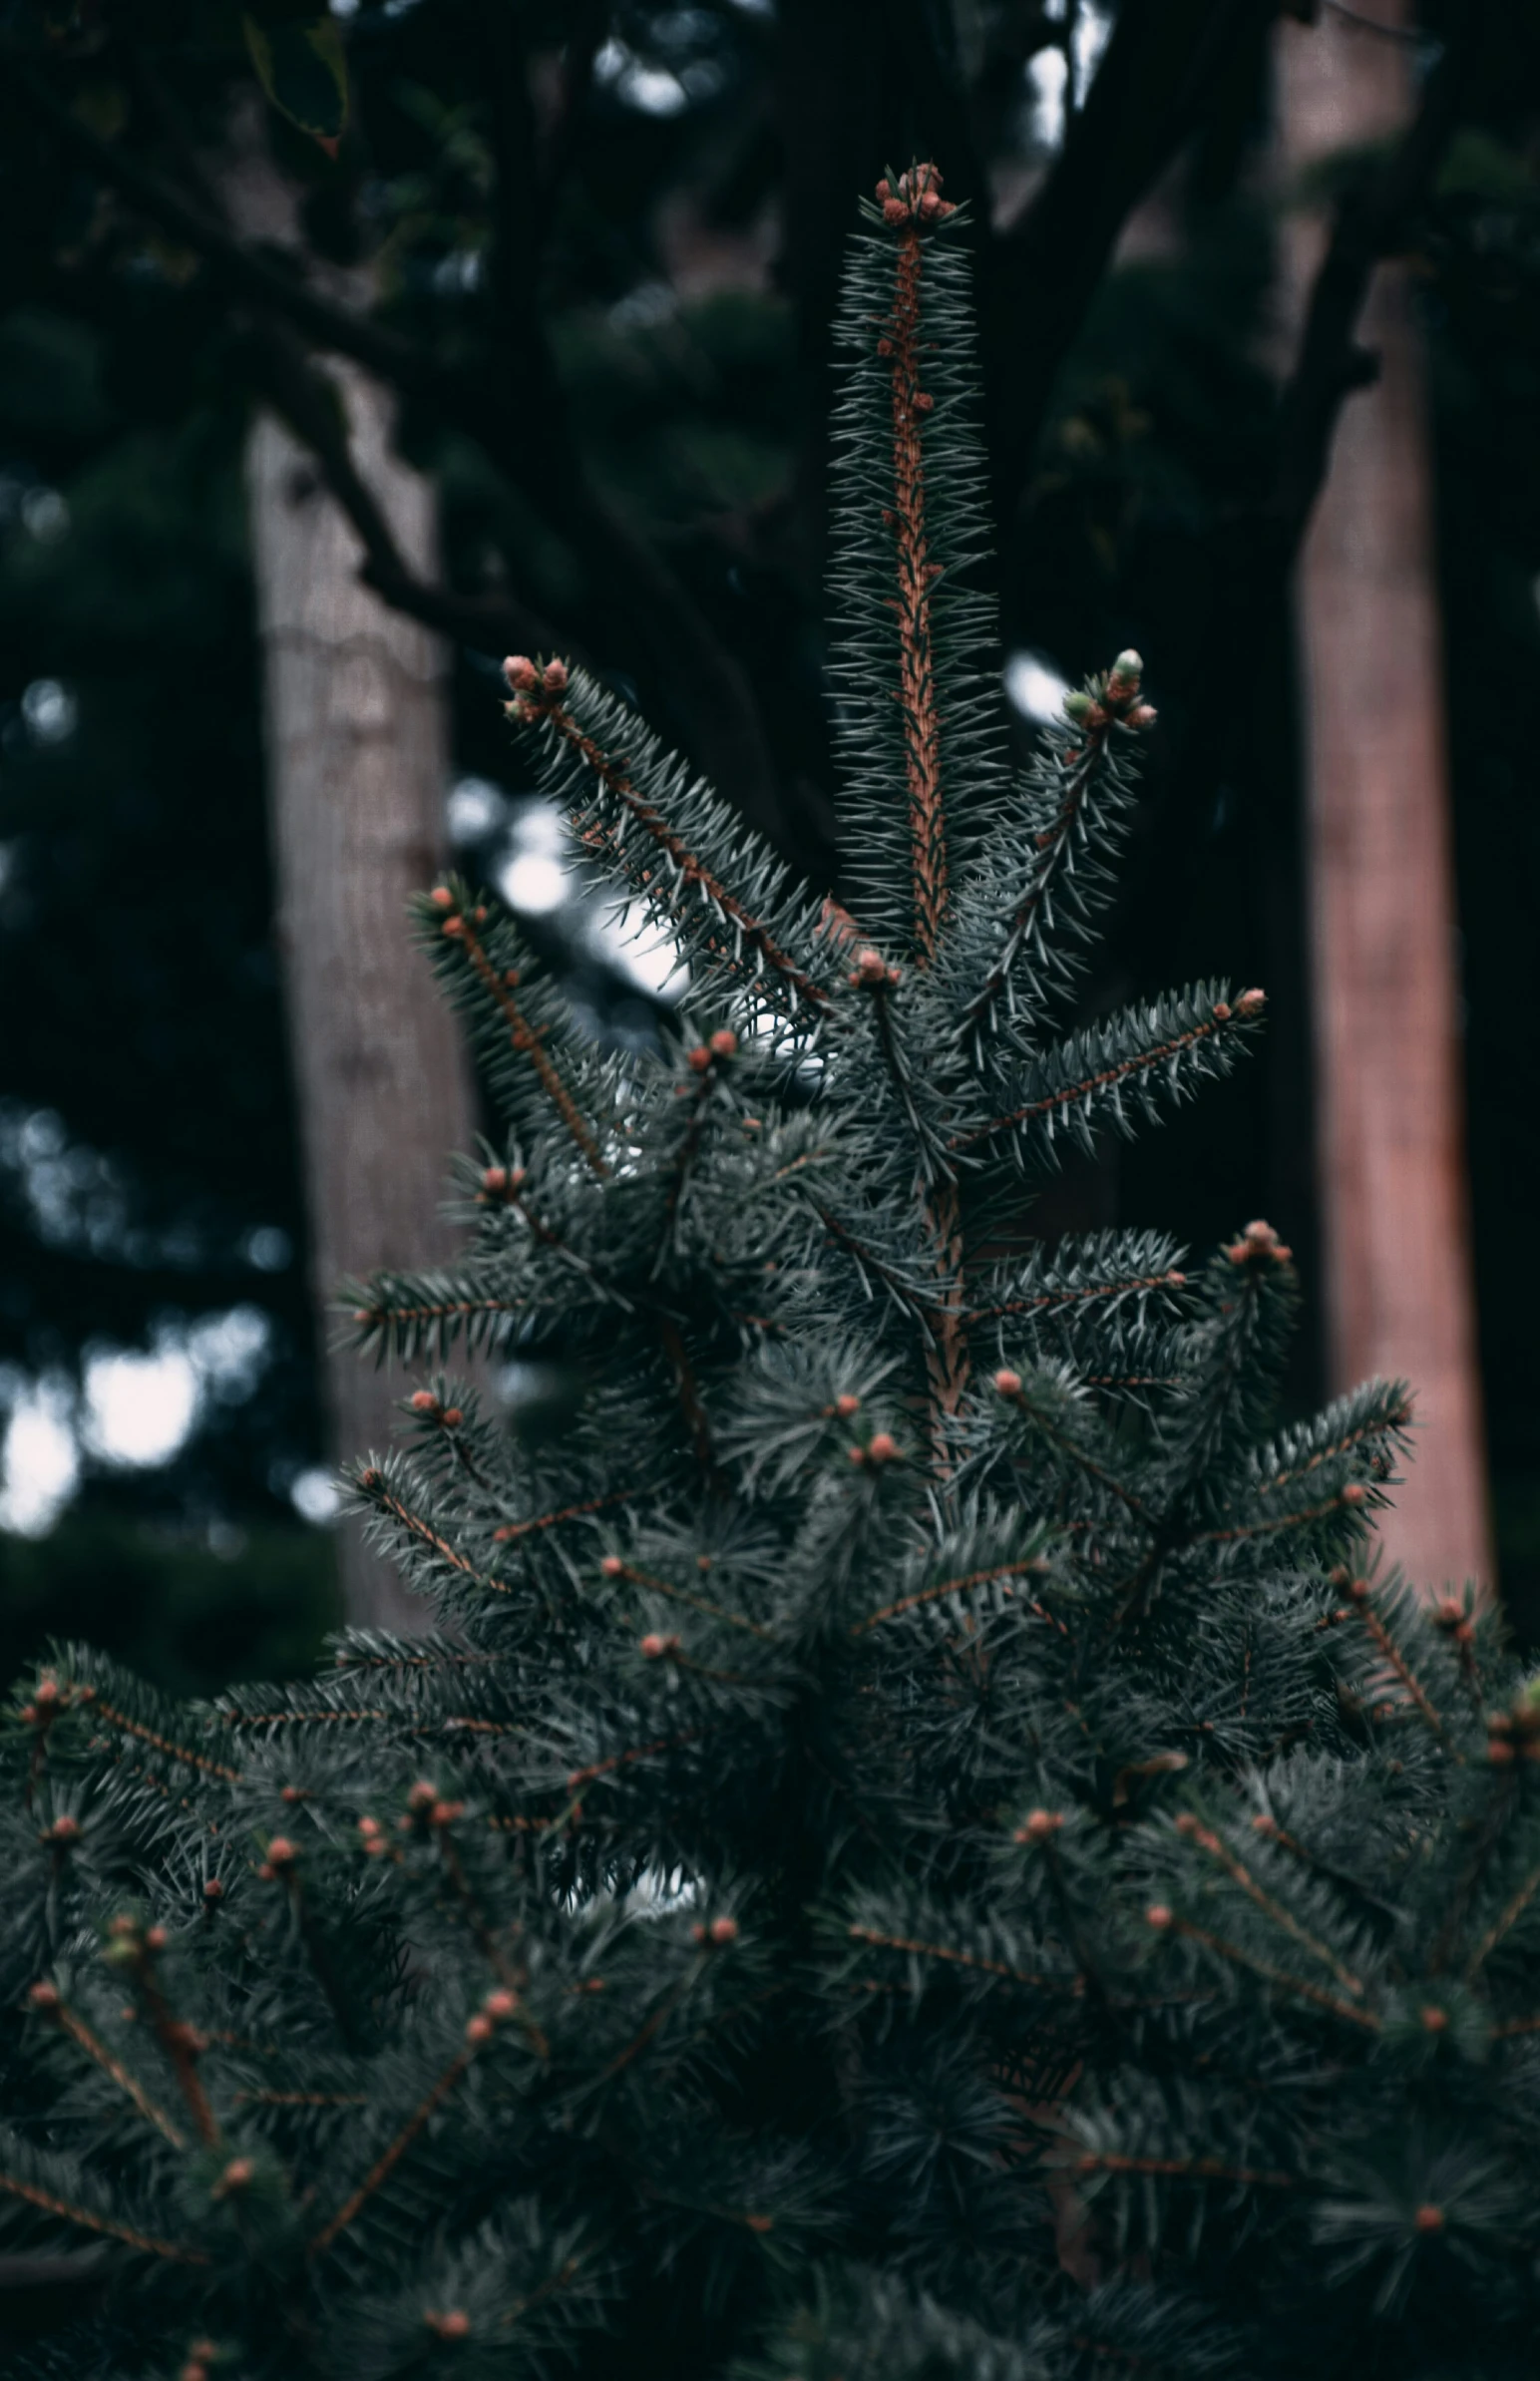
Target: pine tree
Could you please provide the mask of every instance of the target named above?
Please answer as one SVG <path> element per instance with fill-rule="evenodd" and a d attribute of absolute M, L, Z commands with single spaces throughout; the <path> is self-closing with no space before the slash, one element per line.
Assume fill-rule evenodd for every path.
<path fill-rule="evenodd" d="M 1540 2242 L 1540 1721 L 1490 1615 L 1468 1597 L 1428 1611 L 1362 1561 L 1408 1414 L 1402 1389 L 1374 1386 L 1295 1428 L 1272 1419 L 1295 1293 L 1288 1249 L 1254 1222 L 1193 1277 L 1160 1235 L 1035 1238 L 1030 1201 L 1062 1145 L 1150 1118 L 1232 1063 L 1260 1021 L 1262 994 L 1213 983 L 1087 1022 L 1073 1001 L 1150 715 L 1132 652 L 1078 694 L 1024 779 L 1012 777 L 988 677 L 989 612 L 967 578 L 985 537 L 961 219 L 927 166 L 879 185 L 843 303 L 838 668 L 851 912 L 809 898 L 599 682 L 559 662 L 511 661 L 511 713 L 589 866 L 677 939 L 690 969 L 685 1028 L 653 1056 L 595 1049 L 495 903 L 452 881 L 421 903 L 421 931 L 497 1095 L 507 1137 L 457 1168 L 467 1252 L 455 1268 L 347 1292 L 364 1351 L 443 1367 L 467 1348 L 555 1369 L 574 1388 L 560 1431 L 519 1430 L 445 1370 L 409 1399 L 406 1443 L 357 1470 L 356 1494 L 441 1625 L 426 1639 L 348 1632 L 323 1677 L 176 1709 L 86 1649 L 66 1647 L 16 1695 L 4 1734 L 0 2212 L 11 2247 L 80 2258 L 72 2321 L 15 2358 L 26 2376 L 734 2375 L 736 2381 L 1514 2374 L 1530 2370 Z"/>

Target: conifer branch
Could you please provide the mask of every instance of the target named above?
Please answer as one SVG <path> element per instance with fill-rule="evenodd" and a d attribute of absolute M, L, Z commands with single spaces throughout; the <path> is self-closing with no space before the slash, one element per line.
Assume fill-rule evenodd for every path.
<path fill-rule="evenodd" d="M 774 1638 L 772 1630 L 697 1594 L 684 1590 L 617 1556 L 605 1557 L 601 1567 L 607 1577 L 622 1579 L 685 1605 L 702 1614 L 766 1640 Z"/>
<path fill-rule="evenodd" d="M 1540 1863 L 1531 1869 L 1474 1950 L 1466 1970 L 1466 1983 L 1474 1984 L 1486 1962 L 1525 1911 L 1540 1885 Z"/>
<path fill-rule="evenodd" d="M 492 1533 L 496 1542 L 511 1542 L 533 1532 L 549 1530 L 573 1520 L 583 1518 L 618 1504 L 634 1502 L 646 1492 L 634 1487 L 626 1487 L 562 1507 L 550 1513 L 499 1526 Z"/>
<path fill-rule="evenodd" d="M 912 1610 L 950 1596 L 969 1593 L 979 1588 L 1028 1576 L 1040 1576 L 1049 1568 L 1043 1557 L 1036 1555 L 1019 1560 L 993 1565 L 955 1577 L 901 1598 L 864 1618 L 849 1629 L 849 1636 L 857 1637 Z M 1036 1599 L 1026 1598 L 1025 1606 L 1034 1616 L 1051 1622 L 1053 1617 Z M 1014 1590 L 1007 1585 L 1002 1588 L 1003 1594 L 1012 1595 Z"/>
<path fill-rule="evenodd" d="M 1214 1830 L 1202 1824 L 1192 1813 L 1184 1813 L 1176 1822 L 1177 1830 L 1217 1862 L 1274 1924 L 1327 1966 L 1344 1988 L 1361 2000 L 1365 1989 L 1362 1983 L 1329 1947 L 1300 1923 L 1272 1894 Z"/>
<path fill-rule="evenodd" d="M 898 231 L 894 301 L 877 351 L 888 358 L 891 388 L 896 595 L 891 599 L 899 625 L 900 684 L 896 695 L 902 707 L 910 826 L 916 955 L 922 968 L 935 962 L 947 920 L 949 896 L 946 800 L 942 779 L 940 725 L 933 653 L 931 589 L 942 568 L 931 561 L 927 530 L 923 425 L 936 400 L 923 386 L 921 300 L 924 247 L 921 224 L 954 209 L 940 198 L 940 179 L 933 166 L 920 166 L 899 180 L 897 195 L 880 186 L 885 217 Z"/>
<path fill-rule="evenodd" d="M 307 2247 L 307 2255 L 313 2259 L 326 2254 L 395 2168 L 439 2106 L 452 2093 L 474 2061 L 478 2044 L 471 2042 L 447 2066 L 363 2180 Z"/>
<path fill-rule="evenodd" d="M 1441 1718 L 1401 1650 L 1370 1600 L 1371 1592 L 1367 1581 L 1354 1580 L 1349 1587 L 1349 1594 L 1358 1619 L 1381 1657 L 1426 1724 L 1442 1742 L 1447 1733 Z"/>
<path fill-rule="evenodd" d="M 391 1514 L 401 1527 L 475 1584 L 504 1595 L 511 1595 L 517 1592 L 512 1584 L 484 1571 L 463 1554 L 440 1532 L 414 1511 L 391 1488 L 382 1472 L 371 1466 L 357 1474 L 358 1488 L 381 1509 Z"/>
<path fill-rule="evenodd" d="M 1069 1078 L 981 1125 L 954 1135 L 949 1145 L 955 1149 L 967 1149 L 997 1134 L 1083 1107 L 1176 1062 L 1207 1044 L 1227 1037 L 1259 1011 L 1260 995 L 1243 994 L 1233 1009 L 1229 1001 L 1216 1002 L 1213 1013 L 1181 1031 L 1147 1043 L 1107 1062 L 1071 1072 Z M 1077 1039 L 1090 1042 L 1093 1036 L 1081 1036 L 1047 1054 L 1033 1071 L 1046 1075 L 1073 1066 Z M 1256 1008 L 1242 1005 L 1255 996 Z"/>
<path fill-rule="evenodd" d="M 131 2101 L 139 2112 L 177 2151 L 186 2151 L 186 2138 L 129 2069 L 110 2052 L 86 2023 L 49 1985 L 34 1986 L 30 1997 L 33 2010 L 52 2021 L 94 2061 Z"/>
<path fill-rule="evenodd" d="M 1080 1287 L 1066 1286 L 990 1306 L 970 1309 L 966 1319 L 971 1324 L 1021 1315 L 1054 1316 L 1093 1304 L 1143 1293 L 1186 1287 L 1187 1277 L 1183 1271 L 1169 1270 L 1152 1274 L 1132 1274 L 1106 1281 L 1095 1281 Z"/>
<path fill-rule="evenodd" d="M 546 1095 L 591 1173 L 600 1180 L 607 1177 L 610 1170 L 541 1034 L 524 1013 L 513 994 L 518 981 L 517 971 L 496 971 L 475 928 L 481 913 L 468 913 L 456 906 L 442 920 L 442 933 L 456 940 L 482 986 L 505 1019 L 513 1049 L 528 1058 Z"/>
<path fill-rule="evenodd" d="M 509 714 L 522 723 L 546 723 L 557 740 L 607 792 L 660 856 L 664 878 L 677 888 L 681 898 L 698 897 L 740 944 L 746 944 L 795 1001 L 819 1013 L 831 1006 L 831 995 L 798 965 L 764 922 L 752 915 L 721 878 L 638 789 L 624 761 L 605 752 L 562 698 L 570 679 L 565 664 L 552 662 L 542 673 L 521 656 L 506 664 L 515 694 Z M 579 827 L 579 834 L 590 850 L 616 864 L 652 902 L 667 907 L 656 869 L 635 871 L 619 836 L 600 819 Z M 728 968 L 740 966 L 736 951 L 713 938 L 708 947 L 713 957 Z"/>
<path fill-rule="evenodd" d="M 1252 1954 L 1189 1921 L 1161 1912 L 1163 1925 L 1170 1931 L 1202 1945 L 1218 1956 L 1295 1996 L 1299 1997 L 1359 2028 L 1378 2034 L 1382 2029 L 1377 2016 Z"/>
<path fill-rule="evenodd" d="M 135 1721 L 109 1704 L 97 1693 L 90 1698 L 94 1713 L 122 1733 L 150 1745 L 156 1750 L 185 1766 L 231 1784 L 240 1783 L 238 1773 L 168 1738 L 146 1725 Z"/>
<path fill-rule="evenodd" d="M 205 2252 L 162 2239 L 113 2218 L 96 2213 L 23 2179 L 0 2171 L 0 2192 L 39 2208 L 75 2226 L 117 2240 L 142 2253 L 180 2264 L 206 2266 L 211 2260 Z"/>
<path fill-rule="evenodd" d="M 943 1284 L 942 1300 L 928 1311 L 925 1359 L 930 1394 L 933 1450 L 940 1476 L 950 1475 L 953 1454 L 952 1433 L 967 1388 L 971 1370 L 963 1308 L 963 1242 L 960 1193 L 955 1183 L 944 1186 L 927 1204 L 926 1219 L 936 1252 L 936 1267 Z"/>
<path fill-rule="evenodd" d="M 1032 1987 L 1045 1987 L 1064 1984 L 1067 1979 L 1017 1970 L 1006 1963 L 992 1960 L 952 1947 L 890 1934 L 878 1929 L 852 1924 L 848 1929 L 850 1938 L 876 1947 L 957 1965 Z"/>
<path fill-rule="evenodd" d="M 569 1790 L 581 1786 L 628 1765 L 699 1742 L 710 1732 L 704 1728 L 696 1728 L 668 1737 L 655 1740 L 641 1747 L 631 1748 L 572 1772 L 566 1781 Z"/>

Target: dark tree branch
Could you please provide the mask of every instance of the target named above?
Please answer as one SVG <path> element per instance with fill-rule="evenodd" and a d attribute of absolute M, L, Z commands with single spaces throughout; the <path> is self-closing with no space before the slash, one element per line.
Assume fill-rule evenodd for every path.
<path fill-rule="evenodd" d="M 1328 469 L 1333 435 L 1343 406 L 1352 391 L 1373 381 L 1378 359 L 1356 343 L 1355 329 L 1376 265 L 1397 246 L 1432 184 L 1454 131 L 1486 24 L 1488 0 L 1465 0 L 1457 32 L 1426 83 L 1417 115 L 1390 156 L 1347 194 L 1340 205 L 1330 243 L 1312 288 L 1296 363 L 1284 392 L 1280 411 L 1276 468 L 1261 524 L 1274 563 L 1288 569 L 1298 552 Z"/>
<path fill-rule="evenodd" d="M 1126 0 L 1082 109 L 1070 117 L 1061 153 L 1017 224 L 983 248 L 980 302 L 985 387 L 1002 533 L 1014 515 L 1060 369 L 1083 323 L 1127 218 L 1187 138 L 1234 44 L 1275 8 L 1275 0 Z"/>

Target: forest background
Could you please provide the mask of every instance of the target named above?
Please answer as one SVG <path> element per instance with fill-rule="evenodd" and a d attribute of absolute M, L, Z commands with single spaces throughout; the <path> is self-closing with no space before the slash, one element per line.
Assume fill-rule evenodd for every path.
<path fill-rule="evenodd" d="M 1052 1221 L 1169 1226 L 1198 1250 L 1260 1213 L 1296 1248 L 1312 1305 L 1290 1391 L 1302 1406 L 1335 1386 L 1316 899 L 1305 540 L 1344 418 L 1376 402 L 1357 317 L 1385 257 L 1409 288 L 1421 410 L 1402 478 L 1428 513 L 1427 592 L 1440 626 L 1457 944 L 1420 955 L 1453 981 L 1464 1074 L 1464 1168 L 1495 1574 L 1520 1635 L 1540 1638 L 1540 1271 L 1534 1267 L 1540 619 L 1540 22 L 1522 0 L 1279 7 L 1251 0 L 720 0 L 692 7 L 431 0 L 230 8 L 166 0 L 8 0 L 0 19 L 0 1673 L 55 1633 L 90 1636 L 177 1690 L 303 1667 L 338 1616 L 340 1532 L 329 1470 L 370 1418 L 326 1369 L 335 1208 L 375 1170 L 386 1215 L 416 1152 L 430 1202 L 447 1115 L 474 1129 L 420 964 L 388 902 L 364 948 L 326 892 L 371 853 L 304 865 L 321 730 L 274 707 L 309 584 L 329 554 L 417 693 L 360 683 L 378 751 L 414 754 L 420 812 L 374 883 L 423 884 L 443 856 L 497 888 L 563 965 L 596 1031 L 644 1040 L 673 995 L 668 965 L 562 873 L 550 819 L 519 776 L 500 721 L 498 661 L 510 644 L 578 653 L 601 668 L 823 888 L 838 894 L 822 620 L 831 314 L 854 203 L 886 166 L 933 153 L 974 214 L 1006 691 L 1023 752 L 1069 682 L 1137 645 L 1159 713 L 1131 862 L 1087 1010 L 1202 973 L 1266 985 L 1272 1021 L 1259 1058 L 1156 1136 L 1069 1160 Z M 1282 44 L 1326 43 L 1405 92 L 1404 123 L 1315 161 L 1291 146 Z M 406 1059 L 362 1126 L 339 1019 L 390 1009 Z M 1299 224 L 1314 213 L 1328 265 L 1299 281 Z M 516 1364 L 501 1384 L 514 1403 L 561 1399 Z M 348 1263 L 422 1261 L 421 1246 L 356 1249 Z"/>

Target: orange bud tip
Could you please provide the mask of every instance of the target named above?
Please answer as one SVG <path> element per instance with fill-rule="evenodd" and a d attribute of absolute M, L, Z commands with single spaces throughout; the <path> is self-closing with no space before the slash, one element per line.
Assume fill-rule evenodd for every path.
<path fill-rule="evenodd" d="M 414 1411 L 429 1413 L 437 1410 L 438 1401 L 432 1392 L 426 1389 L 419 1389 L 413 1393 L 410 1402 Z"/>
<path fill-rule="evenodd" d="M 527 655 L 513 655 L 504 659 L 503 668 L 504 675 L 511 688 L 516 692 L 527 693 L 534 691 L 540 683 L 540 674 L 535 664 Z"/>
<path fill-rule="evenodd" d="M 599 1565 L 602 1576 L 609 1578 L 616 1578 L 622 1576 L 624 1571 L 624 1563 L 620 1557 L 611 1554 L 603 1557 Z"/>
<path fill-rule="evenodd" d="M 469 2020 L 465 2029 L 465 2038 L 470 2044 L 477 2045 L 484 2043 L 492 2038 L 495 2030 L 492 2019 L 483 2013 L 478 2013 Z"/>
<path fill-rule="evenodd" d="M 1415 2228 L 1419 2233 L 1430 2233 L 1442 2229 L 1445 2221 L 1444 2211 L 1439 2207 L 1431 2203 L 1422 2203 L 1416 2210 L 1413 2220 Z"/>
<path fill-rule="evenodd" d="M 1362 1484 L 1357 1482 L 1348 1482 L 1341 1491 L 1341 1500 L 1343 1504 L 1351 1507 L 1362 1506 L 1366 1492 Z"/>
<path fill-rule="evenodd" d="M 566 690 L 569 683 L 569 673 L 566 664 L 559 659 L 554 659 L 546 665 L 543 675 L 544 688 L 550 693 L 559 693 Z"/>
<path fill-rule="evenodd" d="M 224 1892 L 223 1882 L 217 1878 L 209 1878 L 203 1883 L 202 1892 L 204 1902 L 212 1902 L 222 1899 Z"/>
<path fill-rule="evenodd" d="M 773 2229 L 773 2218 L 764 2213 L 755 2213 L 747 2215 L 745 2220 L 749 2229 L 757 2234 L 765 2234 Z"/>
<path fill-rule="evenodd" d="M 1447 2012 L 1442 2008 L 1435 2005 L 1427 2005 L 1420 2010 L 1420 2023 L 1427 2032 L 1436 2034 L 1446 2030 L 1449 2021 Z"/>
<path fill-rule="evenodd" d="M 1047 1839 L 1063 1826 L 1063 1813 L 1038 1807 L 1029 1812 L 1019 1832 L 1019 1838 L 1031 1842 L 1040 1842 Z"/>
<path fill-rule="evenodd" d="M 59 1843 L 74 1842 L 80 1838 L 82 1831 L 80 1820 L 70 1814 L 63 1814 L 55 1820 L 46 1831 L 44 1839 Z"/>
<path fill-rule="evenodd" d="M 486 2014 L 495 2021 L 502 2021 L 512 2017 L 517 2006 L 516 1995 L 506 1988 L 498 1988 L 488 1993 L 483 2004 Z"/>
<path fill-rule="evenodd" d="M 41 2012 L 51 2012 L 59 2007 L 61 1997 L 56 1987 L 47 1981 L 39 1981 L 29 1989 L 29 2001 L 34 2008 Z"/>
<path fill-rule="evenodd" d="M 1169 1929 L 1173 1922 L 1173 1912 L 1164 1904 L 1149 1905 L 1145 1913 L 1146 1923 L 1158 1932 Z"/>
<path fill-rule="evenodd" d="M 1215 1003 L 1212 1012 L 1214 1019 L 1221 1023 L 1229 1021 L 1232 1015 L 1232 1010 L 1230 1005 L 1227 1001 L 1221 1000 Z"/>
<path fill-rule="evenodd" d="M 502 1166 L 490 1166 L 482 1173 L 482 1186 L 485 1191 L 492 1194 L 499 1194 L 507 1189 L 509 1178 L 507 1169 Z"/>
<path fill-rule="evenodd" d="M 1489 1741 L 1487 1747 L 1487 1761 L 1494 1766 L 1502 1766 L 1512 1763 L 1515 1758 L 1515 1750 L 1511 1742 L 1505 1739 L 1493 1737 Z"/>
<path fill-rule="evenodd" d="M 437 1786 L 426 1779 L 420 1779 L 410 1787 L 407 1797 L 408 1809 L 414 1811 L 429 1810 L 440 1798 Z"/>
<path fill-rule="evenodd" d="M 147 1948 L 153 1952 L 161 1952 L 166 1948 L 169 1937 L 165 1926 L 157 1924 L 149 1929 L 145 1938 Z"/>
<path fill-rule="evenodd" d="M 278 1834 L 271 1839 L 267 1848 L 267 1860 L 275 1868 L 290 1864 L 297 1858 L 296 1848 L 290 1839 Z"/>
<path fill-rule="evenodd" d="M 442 1419 L 445 1426 L 451 1429 L 457 1427 L 462 1423 L 464 1418 L 462 1409 L 457 1406 L 451 1406 L 444 1409 Z"/>
<path fill-rule="evenodd" d="M 705 1044 L 700 1044 L 691 1048 L 687 1054 L 687 1063 L 695 1072 L 704 1072 L 709 1068 L 711 1061 L 711 1052 Z"/>
<path fill-rule="evenodd" d="M 861 1400 L 857 1395 L 847 1392 L 837 1396 L 835 1403 L 835 1411 L 838 1416 L 848 1419 L 859 1410 Z"/>
<path fill-rule="evenodd" d="M 1002 1368 L 993 1375 L 993 1386 L 998 1393 L 1007 1397 L 1019 1394 L 1021 1388 L 1021 1377 L 1015 1372 L 1007 1368 Z"/>
<path fill-rule="evenodd" d="M 663 1658 L 677 1651 L 680 1641 L 677 1635 L 665 1635 L 650 1631 L 639 1640 L 639 1647 L 644 1659 L 651 1661 Z"/>
<path fill-rule="evenodd" d="M 1243 992 L 1238 997 L 1235 1005 L 1237 1015 L 1245 1019 L 1250 1019 L 1260 1014 L 1266 1004 L 1267 994 L 1261 988 L 1253 988 Z"/>
<path fill-rule="evenodd" d="M 900 1451 L 897 1443 L 890 1433 L 881 1431 L 874 1435 L 869 1444 L 868 1453 L 872 1461 L 879 1464 L 898 1459 Z"/>
<path fill-rule="evenodd" d="M 430 895 L 430 899 L 435 906 L 447 910 L 454 906 L 454 898 L 450 889 L 442 885 L 434 888 Z"/>
<path fill-rule="evenodd" d="M 425 2324 L 441 2338 L 447 2340 L 463 2340 L 471 2334 L 471 2324 L 469 2316 L 464 2309 L 455 2308 L 441 2312 L 429 2311 L 424 2316 Z"/>
<path fill-rule="evenodd" d="M 721 1916 L 711 1920 L 709 1928 L 709 1940 L 717 1946 L 724 1946 L 736 1940 L 739 1932 L 738 1922 L 729 1916 Z"/>
<path fill-rule="evenodd" d="M 228 2162 L 221 2175 L 217 2188 L 222 2192 L 240 2191 L 249 2185 L 254 2176 L 254 2163 L 248 2158 L 238 2158 Z"/>
<path fill-rule="evenodd" d="M 712 1033 L 709 1042 L 709 1048 L 712 1055 L 719 1059 L 730 1059 L 737 1051 L 737 1038 L 731 1030 L 723 1028 Z"/>

